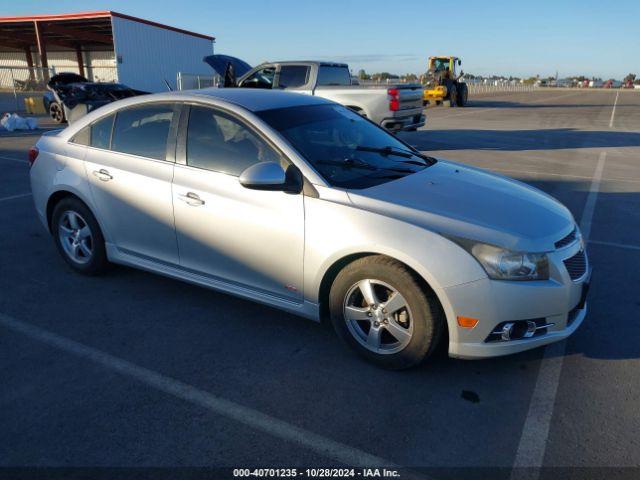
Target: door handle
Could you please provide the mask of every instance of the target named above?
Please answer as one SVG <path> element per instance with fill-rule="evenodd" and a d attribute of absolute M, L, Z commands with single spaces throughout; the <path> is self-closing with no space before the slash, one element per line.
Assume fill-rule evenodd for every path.
<path fill-rule="evenodd" d="M 101 169 L 99 170 L 93 171 L 94 176 L 98 177 L 101 181 L 108 181 L 113 179 L 113 176 L 105 169 Z"/>
<path fill-rule="evenodd" d="M 192 192 L 188 192 L 187 194 L 178 194 L 178 198 L 182 201 L 186 202 L 188 205 L 193 206 L 200 206 L 205 204 L 205 201 L 200 198 L 197 194 Z"/>

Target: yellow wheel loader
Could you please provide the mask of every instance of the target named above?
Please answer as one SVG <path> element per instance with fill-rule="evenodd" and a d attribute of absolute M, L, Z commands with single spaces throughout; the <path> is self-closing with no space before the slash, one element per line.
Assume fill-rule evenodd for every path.
<path fill-rule="evenodd" d="M 423 82 L 425 86 L 423 97 L 423 103 L 425 106 L 429 104 L 441 104 L 447 99 L 451 107 L 457 106 L 462 107 L 467 104 L 468 96 L 468 89 L 466 83 L 461 80 L 464 73 L 461 69 L 458 75 L 458 69 L 461 65 L 461 61 L 458 57 L 448 56 L 435 56 L 429 57 L 427 73 L 424 75 Z"/>

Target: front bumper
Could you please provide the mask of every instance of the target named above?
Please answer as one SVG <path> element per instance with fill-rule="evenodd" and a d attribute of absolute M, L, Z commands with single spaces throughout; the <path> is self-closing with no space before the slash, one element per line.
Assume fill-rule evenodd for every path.
<path fill-rule="evenodd" d="M 447 317 L 449 328 L 449 353 L 451 357 L 470 359 L 493 357 L 520 352 L 562 340 L 571 335 L 582 324 L 587 312 L 587 302 L 584 294 L 590 281 L 591 270 L 587 263 L 586 272 L 581 278 L 571 279 L 563 261 L 575 254 L 575 247 L 549 254 L 551 270 L 551 280 L 523 282 L 491 280 L 487 278 L 451 287 L 445 289 L 448 302 Z M 548 326 L 533 337 L 508 340 L 497 339 L 494 333 L 498 327 L 506 322 L 528 321 L 534 321 Z M 476 318 L 478 322 L 473 329 L 458 327 L 457 316 Z"/>

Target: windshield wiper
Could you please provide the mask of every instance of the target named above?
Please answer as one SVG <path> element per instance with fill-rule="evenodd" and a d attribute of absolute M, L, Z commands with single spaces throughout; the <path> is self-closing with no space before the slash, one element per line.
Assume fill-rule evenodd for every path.
<path fill-rule="evenodd" d="M 363 151 L 368 152 L 379 153 L 384 156 L 395 155 L 393 156 L 398 156 L 406 158 L 411 158 L 414 154 L 407 151 L 397 150 L 390 146 L 380 147 L 357 146 L 356 149 L 358 151 Z"/>
<path fill-rule="evenodd" d="M 410 161 L 403 161 L 403 163 L 410 163 L 423 166 L 435 164 L 435 160 L 418 152 L 391 146 L 379 147 L 357 146 L 355 150 L 361 151 L 379 153 L 384 156 L 388 156 L 391 155 L 406 158 L 416 157 L 424 160 L 424 162 Z"/>
<path fill-rule="evenodd" d="M 380 169 L 379 167 L 369 164 L 361 160 L 350 158 L 346 158 L 342 161 L 334 160 L 318 160 L 317 163 L 336 166 L 346 168 L 356 168 L 375 171 Z"/>
<path fill-rule="evenodd" d="M 387 171 L 407 174 L 416 173 L 416 171 L 411 169 L 372 165 L 356 158 L 346 158 L 342 161 L 334 160 L 320 160 L 318 163 L 346 168 L 355 168 L 373 171 Z"/>

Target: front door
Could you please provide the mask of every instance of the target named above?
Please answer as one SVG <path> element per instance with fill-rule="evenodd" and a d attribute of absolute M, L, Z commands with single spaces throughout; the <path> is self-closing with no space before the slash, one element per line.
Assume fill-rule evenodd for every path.
<path fill-rule="evenodd" d="M 239 182 L 238 177 L 245 168 L 262 161 L 284 161 L 281 154 L 256 132 L 235 116 L 209 107 L 192 106 L 182 115 L 188 115 L 188 121 L 183 124 L 187 132 L 177 150 L 184 153 L 183 165 L 176 162 L 173 185 L 176 231 L 182 267 L 234 286 L 246 287 L 261 293 L 296 301 L 302 301 L 304 226 L 304 203 L 302 194 L 290 194 L 278 191 L 262 191 L 246 189 Z"/>

